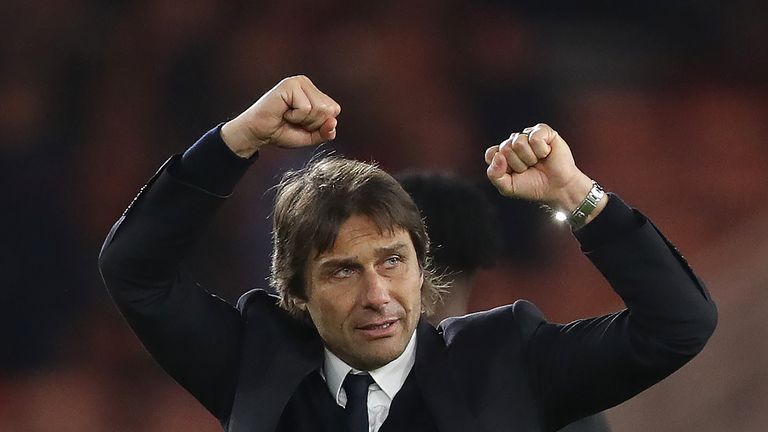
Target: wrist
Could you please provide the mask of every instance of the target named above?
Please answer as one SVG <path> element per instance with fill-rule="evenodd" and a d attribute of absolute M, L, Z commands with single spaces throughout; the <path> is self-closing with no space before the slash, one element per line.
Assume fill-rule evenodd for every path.
<path fill-rule="evenodd" d="M 554 205 L 557 210 L 556 219 L 568 222 L 572 229 L 577 230 L 583 227 L 589 223 L 605 208 L 608 198 L 606 193 L 600 185 L 586 176 L 582 175 L 570 187 L 561 189 L 561 198 Z"/>
<path fill-rule="evenodd" d="M 236 118 L 225 123 L 221 129 L 221 138 L 227 146 L 233 153 L 242 158 L 249 158 L 259 151 L 262 145 L 255 139 L 247 128 L 239 125 Z"/>
<path fill-rule="evenodd" d="M 568 184 L 560 189 L 555 197 L 549 203 L 550 206 L 557 210 L 569 215 L 580 206 L 586 196 L 592 188 L 593 180 L 584 174 L 579 172 Z"/>

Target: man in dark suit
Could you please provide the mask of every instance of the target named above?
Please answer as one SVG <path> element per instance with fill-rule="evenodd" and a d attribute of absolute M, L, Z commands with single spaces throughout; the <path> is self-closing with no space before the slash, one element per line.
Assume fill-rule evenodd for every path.
<path fill-rule="evenodd" d="M 435 293 L 428 261 L 428 240 L 416 206 L 392 177 L 372 165 L 339 158 L 320 159 L 283 178 L 275 202 L 272 282 L 278 297 L 256 290 L 243 295 L 235 308 L 203 290 L 178 269 L 184 255 L 259 152 L 268 147 L 303 147 L 335 138 L 339 105 L 304 77 L 286 78 L 236 118 L 207 133 L 183 155 L 171 157 L 143 189 L 109 233 L 99 259 L 102 276 L 120 311 L 157 361 L 231 431 L 442 431 L 555 430 L 567 423 L 619 403 L 666 377 L 700 351 L 716 325 L 716 313 L 708 293 L 678 252 L 647 219 L 604 191 L 577 168 L 566 143 L 551 127 L 539 123 L 486 150 L 487 175 L 502 195 L 541 201 L 563 211 L 584 251 L 624 300 L 628 310 L 562 325 L 549 323 L 533 305 L 525 301 L 468 316 L 448 319 L 437 330 L 422 318 Z"/>

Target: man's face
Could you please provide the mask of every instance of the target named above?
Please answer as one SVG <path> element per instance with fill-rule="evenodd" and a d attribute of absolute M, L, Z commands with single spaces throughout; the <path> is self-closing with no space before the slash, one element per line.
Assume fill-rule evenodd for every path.
<path fill-rule="evenodd" d="M 423 277 L 412 241 L 405 230 L 397 228 L 391 236 L 387 231 L 379 235 L 376 225 L 365 216 L 351 216 L 340 228 L 332 249 L 317 256 L 311 256 L 307 263 L 306 278 L 308 300 L 305 305 L 315 325 L 329 350 L 354 368 L 362 370 L 371 370 L 382 366 L 398 357 L 404 350 L 417 324 L 421 311 L 421 289 Z"/>

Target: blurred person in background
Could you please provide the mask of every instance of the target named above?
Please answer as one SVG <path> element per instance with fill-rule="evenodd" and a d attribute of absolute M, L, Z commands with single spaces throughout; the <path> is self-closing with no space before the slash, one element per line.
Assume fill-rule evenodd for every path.
<path fill-rule="evenodd" d="M 450 173 L 424 173 L 413 171 L 406 171 L 395 177 L 413 199 L 424 218 L 431 247 L 432 267 L 439 276 L 445 279 L 446 286 L 441 293 L 441 297 L 427 318 L 436 328 L 446 318 L 465 315 L 469 312 L 469 301 L 478 271 L 499 264 L 499 257 L 502 252 L 502 227 L 497 210 L 480 187 L 467 179 Z M 560 430 L 562 432 L 606 432 L 611 431 L 601 413 L 577 421 Z"/>
<path fill-rule="evenodd" d="M 453 316 L 465 315 L 469 309 L 469 299 L 477 271 L 497 265 L 502 249 L 502 232 L 497 210 L 481 189 L 468 180 L 455 174 L 430 172 L 426 173 L 409 170 L 394 176 L 414 201 L 423 216 L 429 237 L 433 270 L 448 283 L 428 319 L 436 327 L 443 319 Z"/>
<path fill-rule="evenodd" d="M 421 317 L 433 304 L 432 272 L 428 265 L 429 242 L 416 205 L 392 177 L 372 165 L 340 158 L 316 159 L 300 171 L 286 173 L 278 189 L 274 219 L 273 282 L 279 297 L 255 289 L 242 297 L 235 308 L 204 290 L 179 269 L 182 258 L 262 149 L 308 147 L 335 138 L 339 105 L 304 76 L 286 78 L 237 117 L 210 131 L 185 153 L 171 158 L 142 190 L 109 233 L 100 256 L 100 270 L 105 283 L 121 312 L 155 359 L 231 431 L 287 431 L 318 430 L 377 431 L 556 430 L 573 421 L 622 402 L 671 374 L 698 353 L 714 330 L 717 314 L 707 291 L 678 252 L 645 217 L 599 186 L 577 168 L 567 143 L 546 124 L 527 128 L 486 151 L 487 176 L 503 196 L 534 200 L 564 211 L 584 252 L 628 305 L 626 310 L 565 325 L 549 323 L 535 306 L 525 301 L 468 316 L 445 319 L 437 330 Z"/>

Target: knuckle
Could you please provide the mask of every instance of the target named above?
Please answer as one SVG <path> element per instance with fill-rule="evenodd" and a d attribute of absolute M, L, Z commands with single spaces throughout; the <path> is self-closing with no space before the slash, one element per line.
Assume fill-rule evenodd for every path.
<path fill-rule="evenodd" d="M 508 153 L 510 150 L 511 140 L 504 140 L 499 146 L 498 151 L 502 153 Z"/>
<path fill-rule="evenodd" d="M 324 103 L 323 103 L 318 106 L 318 110 L 321 114 L 325 115 L 329 115 L 333 113 L 333 108 L 330 104 Z"/>
<path fill-rule="evenodd" d="M 303 85 L 307 84 L 311 84 L 311 82 L 307 76 L 303 75 L 296 75 L 284 79 L 282 82 L 295 87 L 300 87 Z"/>

